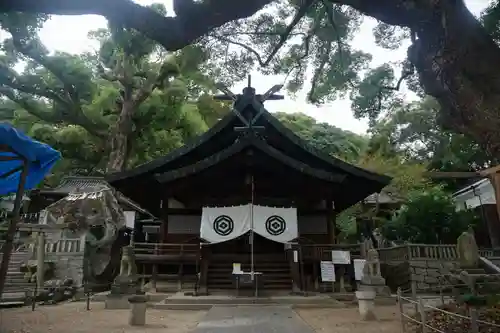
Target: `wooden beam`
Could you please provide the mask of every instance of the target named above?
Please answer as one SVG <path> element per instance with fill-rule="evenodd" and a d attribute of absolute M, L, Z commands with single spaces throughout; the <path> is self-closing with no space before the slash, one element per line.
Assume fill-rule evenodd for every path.
<path fill-rule="evenodd" d="M 201 216 L 202 212 L 201 208 L 195 209 L 197 208 L 170 208 L 165 210 L 168 215 L 174 215 L 197 216 Z M 301 216 L 324 216 L 328 213 L 328 209 L 300 209 L 299 207 L 298 211 L 298 215 Z"/>
<path fill-rule="evenodd" d="M 448 172 L 434 171 L 430 171 L 432 172 L 428 172 L 424 173 L 424 176 L 429 178 L 436 179 L 440 179 L 467 178 L 482 177 L 481 173 L 477 172 Z"/>

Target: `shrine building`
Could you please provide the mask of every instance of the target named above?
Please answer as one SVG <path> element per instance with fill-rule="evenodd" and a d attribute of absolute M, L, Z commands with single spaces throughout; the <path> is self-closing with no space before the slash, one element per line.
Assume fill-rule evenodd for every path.
<path fill-rule="evenodd" d="M 242 270 L 261 273 L 264 290 L 327 290 L 332 285 L 322 283 L 319 277 L 319 264 L 321 260 L 329 260 L 333 249 L 350 250 L 352 259 L 359 256 L 359 245 L 338 244 L 335 236 L 336 228 L 335 217 L 340 212 L 379 191 L 391 181 L 389 177 L 371 172 L 315 150 L 281 123 L 263 107 L 263 102 L 274 94 L 256 95 L 254 88 L 246 87 L 242 95 L 225 95 L 234 100 L 234 111 L 227 115 L 205 133 L 184 146 L 162 157 L 129 170 L 108 175 L 105 181 L 160 219 L 136 222 L 133 239 L 139 270 L 150 278 L 152 286 L 188 290 L 194 284 L 203 292 L 234 288 L 232 274 L 235 263 L 241 264 Z M 345 267 L 344 275 L 352 277 L 352 267 Z"/>

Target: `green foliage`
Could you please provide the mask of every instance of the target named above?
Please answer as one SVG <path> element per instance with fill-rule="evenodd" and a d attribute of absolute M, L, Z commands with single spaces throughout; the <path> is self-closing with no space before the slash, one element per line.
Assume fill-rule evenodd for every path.
<path fill-rule="evenodd" d="M 97 175 L 105 173 L 114 152 L 123 157 L 127 163 L 124 167 L 132 167 L 158 157 L 182 145 L 186 140 L 203 132 L 230 109 L 226 105 L 214 101 L 207 95 L 214 90 L 214 82 L 218 77 L 211 74 L 217 67 L 210 62 L 207 52 L 202 47 L 194 45 L 174 53 L 167 53 L 155 43 L 136 32 L 111 22 L 107 29 L 101 29 L 90 33 L 90 37 L 98 41 L 100 46 L 98 52 L 73 55 L 62 53 L 49 53 L 40 41 L 37 34 L 47 17 L 27 14 L 11 13 L 0 15 L 0 26 L 11 35 L 0 46 L 0 95 L 5 96 L 0 101 L 0 120 L 10 122 L 38 140 L 46 142 L 61 151 L 64 158 L 54 169 L 54 176 L 48 178 L 53 185 L 62 174 Z M 117 128 L 118 120 L 124 117 L 126 107 L 131 115 L 125 127 Z M 121 132 L 126 138 L 126 145 L 113 145 L 113 141 Z M 19 72 L 13 67 L 23 60 L 27 66 Z M 154 5 L 154 10 L 165 12 L 164 6 Z M 224 78 L 229 84 L 232 79 Z"/>
<path fill-rule="evenodd" d="M 483 24 L 486 29 L 490 34 L 494 40 L 498 43 L 500 42 L 500 1 L 497 0 L 493 0 L 482 14 L 481 19 Z"/>
<path fill-rule="evenodd" d="M 305 15 L 291 31 L 285 43 L 281 43 L 281 39 L 286 29 L 287 25 L 301 8 L 295 0 L 281 0 L 269 5 L 265 11 L 261 11 L 250 18 L 231 22 L 212 32 L 203 39 L 203 43 L 221 46 L 215 48 L 228 48 L 229 65 L 236 65 L 241 67 L 242 61 L 246 61 L 245 66 L 261 65 L 260 70 L 266 74 L 280 74 L 288 76 L 286 87 L 292 94 L 304 87 L 304 82 L 310 79 L 306 73 L 313 73 L 311 87 L 308 93 L 308 100 L 313 103 L 324 103 L 341 97 L 350 96 L 357 117 L 368 117 L 373 120 L 387 108 L 400 100 L 396 88 L 398 77 L 394 74 L 406 64 L 384 64 L 374 69 L 369 69 L 372 55 L 355 49 L 350 45 L 363 20 L 362 14 L 349 7 L 327 1 L 317 1 L 305 11 Z M 379 46 L 393 50 L 402 45 L 402 41 L 409 37 L 409 30 L 391 26 L 380 22 L 374 30 L 375 40 Z"/>
<path fill-rule="evenodd" d="M 400 156 L 385 157 L 379 154 L 365 154 L 355 163 L 359 166 L 378 173 L 388 175 L 392 177 L 391 183 L 380 192 L 397 202 L 403 202 L 408 198 L 409 194 L 418 191 L 423 191 L 431 185 L 429 181 L 424 175 L 426 168 L 426 164 L 405 162 Z M 352 239 L 356 236 L 357 232 L 356 227 L 356 218 L 363 217 L 373 219 L 377 226 L 382 226 L 388 221 L 381 212 L 380 204 L 376 203 L 363 207 L 361 202 L 337 214 L 336 222 L 341 232 L 340 238 L 346 241 Z"/>
<path fill-rule="evenodd" d="M 325 123 L 317 123 L 315 119 L 304 114 L 300 113 L 282 113 L 280 112 L 273 115 L 295 133 L 310 144 L 315 148 L 328 154 L 347 161 L 357 161 L 367 148 L 368 140 L 367 138 Z"/>
<path fill-rule="evenodd" d="M 383 119 L 379 120 L 371 130 L 371 137 L 369 145 L 369 152 L 376 152 L 385 158 L 392 158 L 396 156 L 402 156 L 405 161 L 417 163 L 426 163 L 429 170 L 448 171 L 475 171 L 484 169 L 499 163 L 499 160 L 490 156 L 476 143 L 466 136 L 445 130 L 440 125 L 438 102 L 429 96 L 420 101 L 402 104 L 393 108 L 389 114 Z M 457 187 L 456 180 L 448 180 L 447 184 Z"/>
<path fill-rule="evenodd" d="M 458 236 L 467 229 L 469 225 L 474 225 L 479 221 L 472 211 L 457 211 L 454 201 L 450 195 L 444 191 L 442 187 L 435 186 L 423 191 L 414 191 L 409 194 L 406 203 L 398 210 L 390 221 L 382 225 L 382 232 L 384 236 L 391 240 L 398 241 L 407 241 L 411 243 L 444 244 L 448 244 L 455 243 Z"/>

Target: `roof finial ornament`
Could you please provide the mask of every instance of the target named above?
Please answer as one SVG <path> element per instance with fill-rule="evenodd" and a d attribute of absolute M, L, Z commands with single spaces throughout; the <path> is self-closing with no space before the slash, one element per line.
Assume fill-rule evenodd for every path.
<path fill-rule="evenodd" d="M 216 86 L 224 95 L 215 95 L 213 99 L 220 100 L 226 100 L 233 101 L 233 108 L 232 110 L 244 125 L 243 127 L 235 127 L 235 130 L 244 131 L 263 129 L 263 126 L 255 126 L 257 120 L 267 111 L 264 107 L 262 103 L 268 100 L 280 100 L 284 99 L 284 96 L 275 94 L 283 88 L 283 85 L 275 85 L 264 94 L 263 95 L 255 93 L 255 88 L 251 87 L 252 79 L 250 73 L 247 77 L 247 85 L 243 90 L 242 94 L 235 94 L 223 84 L 217 83 Z M 253 115 L 250 120 L 243 115 L 243 110 L 248 110 L 249 108 L 255 111 L 250 113 Z"/>

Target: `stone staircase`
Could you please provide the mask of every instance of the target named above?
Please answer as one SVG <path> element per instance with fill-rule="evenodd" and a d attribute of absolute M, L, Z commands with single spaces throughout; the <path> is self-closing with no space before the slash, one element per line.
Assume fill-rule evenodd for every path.
<path fill-rule="evenodd" d="M 24 279 L 24 274 L 20 270 L 21 265 L 27 262 L 30 256 L 30 252 L 27 250 L 20 250 L 12 253 L 9 264 L 3 294 L 1 299 L 10 298 L 6 294 L 23 293 L 26 288 L 26 282 Z M 2 257 L 2 254 L 0 254 L 0 261 Z"/>
<path fill-rule="evenodd" d="M 254 261 L 254 271 L 263 273 L 263 286 L 264 290 L 292 290 L 292 280 L 289 263 L 286 259 L 285 254 L 270 254 L 265 256 L 261 255 L 256 255 Z M 250 256 L 234 256 L 230 258 L 213 256 L 208 269 L 208 290 L 234 289 L 234 285 L 232 273 L 233 268 L 232 263 L 241 263 L 243 271 L 251 271 Z"/>

